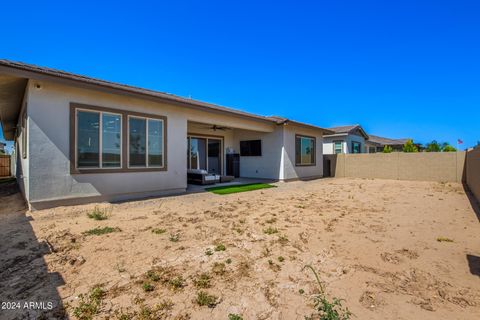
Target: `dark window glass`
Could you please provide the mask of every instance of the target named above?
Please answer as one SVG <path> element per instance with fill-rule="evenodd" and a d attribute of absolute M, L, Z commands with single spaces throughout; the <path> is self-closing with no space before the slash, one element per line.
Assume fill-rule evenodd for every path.
<path fill-rule="evenodd" d="M 79 111 L 77 113 L 77 155 L 78 157 L 77 162 L 79 168 L 86 168 L 99 167 L 99 113 L 95 112 Z"/>
<path fill-rule="evenodd" d="M 261 140 L 251 140 L 247 141 L 240 141 L 240 155 L 243 156 L 260 156 L 262 155 L 261 144 Z"/>
<path fill-rule="evenodd" d="M 146 120 L 144 119 L 131 117 L 129 120 L 129 166 L 134 167 L 146 167 Z"/>
<path fill-rule="evenodd" d="M 308 137 L 297 136 L 296 139 L 296 155 L 295 153 L 296 164 L 303 165 L 310 165 L 315 163 L 315 139 Z"/>
<path fill-rule="evenodd" d="M 358 142 L 352 142 L 352 153 L 361 153 L 361 144 Z"/>
<path fill-rule="evenodd" d="M 163 166 L 163 121 L 149 119 L 148 122 L 148 166 Z"/>
<path fill-rule="evenodd" d="M 121 167 L 121 115 L 103 113 L 102 116 L 102 167 L 112 168 L 113 167 Z"/>
<path fill-rule="evenodd" d="M 343 151 L 342 144 L 343 144 L 342 141 L 335 141 L 334 144 L 334 153 L 337 154 L 343 153 L 341 152 Z"/>

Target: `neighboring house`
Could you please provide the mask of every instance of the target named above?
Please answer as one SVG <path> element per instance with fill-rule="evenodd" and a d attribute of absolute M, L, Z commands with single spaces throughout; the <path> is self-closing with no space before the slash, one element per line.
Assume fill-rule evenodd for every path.
<path fill-rule="evenodd" d="M 365 142 L 369 137 L 360 125 L 352 125 L 328 128 L 335 133 L 333 134 L 325 135 L 323 144 L 324 154 L 354 153 L 364 153 L 368 152 Z"/>
<path fill-rule="evenodd" d="M 97 201 L 112 201 L 180 193 L 187 189 L 187 169 L 201 169 L 225 176 L 228 154 L 238 154 L 240 177 L 286 180 L 323 177 L 323 135 L 334 132 L 316 126 L 276 117 L 266 117 L 159 92 L 86 77 L 57 70 L 4 60 L 0 60 L 0 118 L 5 139 L 15 141 L 17 160 L 17 179 L 30 208 L 37 209 L 66 204 L 73 204 Z"/>
<path fill-rule="evenodd" d="M 395 151 L 399 152 L 403 150 L 403 146 L 407 141 L 409 139 L 392 139 L 373 135 L 369 135 L 369 137 L 368 141 L 366 141 L 367 148 L 369 153 L 383 152 L 385 146 L 389 146 L 391 147 L 393 151 Z"/>

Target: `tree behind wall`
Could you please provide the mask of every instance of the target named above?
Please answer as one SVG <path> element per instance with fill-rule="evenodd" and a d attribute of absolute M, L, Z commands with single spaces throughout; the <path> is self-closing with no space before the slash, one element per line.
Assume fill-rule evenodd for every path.
<path fill-rule="evenodd" d="M 383 151 L 383 153 L 392 153 L 393 149 L 391 146 L 385 145 Z"/>
<path fill-rule="evenodd" d="M 439 143 L 435 140 L 434 140 L 427 144 L 425 151 L 428 152 L 439 152 L 441 151 L 441 147 Z"/>
<path fill-rule="evenodd" d="M 414 144 L 412 139 L 408 139 L 410 140 L 407 140 L 403 147 L 403 152 L 407 152 L 411 153 L 414 152 L 418 152 L 418 147 Z"/>

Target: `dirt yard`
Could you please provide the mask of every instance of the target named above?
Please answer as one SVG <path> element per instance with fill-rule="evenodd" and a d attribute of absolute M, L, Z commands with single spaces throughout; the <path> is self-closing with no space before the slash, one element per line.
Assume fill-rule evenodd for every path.
<path fill-rule="evenodd" d="M 0 226 L 0 293 L 1 301 L 41 301 L 54 303 L 54 310 L 40 312 L 23 308 L 16 311 L 0 310 L 0 319 L 16 319 L 20 314 L 27 318 L 44 313 L 45 318 L 62 317 L 63 311 L 72 318 L 93 314 L 95 319 L 230 319 L 236 314 L 246 319 L 303 319 L 314 311 L 312 296 L 319 292 L 313 273 L 303 267 L 308 264 L 316 268 L 329 298 L 338 297 L 353 314 L 352 319 L 480 319 L 480 224 L 474 209 L 460 184 L 352 179 L 324 179 L 308 182 L 278 183 L 276 188 L 221 196 L 203 193 L 118 204 L 96 204 L 109 219 L 97 221 L 86 216 L 94 210 L 95 205 L 68 207 L 32 212 L 22 210 L 20 194 L 1 193 Z M 111 233 L 97 235 L 84 232 L 97 228 L 111 227 Z"/>

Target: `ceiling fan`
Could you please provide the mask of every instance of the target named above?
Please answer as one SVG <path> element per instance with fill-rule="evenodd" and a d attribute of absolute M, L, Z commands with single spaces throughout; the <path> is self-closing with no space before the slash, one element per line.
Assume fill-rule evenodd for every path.
<path fill-rule="evenodd" d="M 215 131 L 219 130 L 222 131 L 230 130 L 230 128 L 222 126 L 215 125 L 211 125 L 213 126 L 209 126 L 205 128 Z"/>

